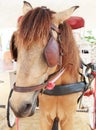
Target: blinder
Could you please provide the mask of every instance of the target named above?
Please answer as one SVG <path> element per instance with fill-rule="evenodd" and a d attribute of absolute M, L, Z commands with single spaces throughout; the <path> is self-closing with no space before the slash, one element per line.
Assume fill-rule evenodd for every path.
<path fill-rule="evenodd" d="M 46 62 L 49 67 L 52 67 L 58 64 L 59 62 L 59 47 L 58 43 L 53 36 L 51 36 L 47 44 L 47 45 L 44 50 L 44 57 Z"/>
<path fill-rule="evenodd" d="M 44 58 L 46 62 L 49 67 L 52 67 L 58 64 L 59 62 L 59 52 L 60 54 L 59 49 L 59 44 L 55 39 L 52 34 L 52 30 L 56 31 L 58 34 L 58 30 L 57 32 L 58 28 L 56 28 L 56 27 L 52 25 L 51 30 L 49 33 L 50 35 L 50 37 L 46 46 L 44 50 L 44 54 L 43 52 L 44 56 Z M 15 45 L 15 39 L 16 35 L 15 34 L 17 33 L 13 33 L 11 40 L 10 47 L 11 53 L 14 60 L 17 61 L 18 55 L 18 51 Z"/>

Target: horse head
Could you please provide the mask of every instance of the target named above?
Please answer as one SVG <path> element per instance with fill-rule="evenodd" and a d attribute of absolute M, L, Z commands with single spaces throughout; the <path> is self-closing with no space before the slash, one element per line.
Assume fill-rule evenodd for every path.
<path fill-rule="evenodd" d="M 78 6 L 74 6 L 66 10 L 59 12 L 55 12 L 51 10 L 44 6 L 35 8 L 33 9 L 31 5 L 27 3 L 27 11 L 22 18 L 19 26 L 17 30 L 13 35 L 11 41 L 10 47 L 12 55 L 15 60 L 17 60 L 17 68 L 16 77 L 15 90 L 14 90 L 10 99 L 10 105 L 12 108 L 17 117 L 23 117 L 32 115 L 32 95 L 33 91 L 31 91 L 32 87 L 37 91 L 40 86 L 41 84 L 41 86 L 48 80 L 50 75 L 54 75 L 54 73 L 57 73 L 60 69 L 64 68 L 65 70 L 61 77 L 56 81 L 56 85 L 71 83 L 72 83 L 76 82 L 78 78 L 77 75 L 79 67 L 79 59 L 77 45 L 76 47 L 75 41 L 72 34 L 71 27 L 65 22 L 64 21 L 69 18 L 72 13 L 78 8 Z M 24 92 L 21 90 L 26 89 Z M 39 89 L 44 87 L 45 89 L 45 85 Z M 30 88 L 31 85 L 31 90 Z M 36 86 L 38 87 L 33 87 Z"/>

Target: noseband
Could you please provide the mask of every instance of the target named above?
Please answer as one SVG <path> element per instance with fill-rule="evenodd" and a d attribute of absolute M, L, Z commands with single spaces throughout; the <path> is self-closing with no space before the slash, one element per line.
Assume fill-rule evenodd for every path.
<path fill-rule="evenodd" d="M 46 82 L 43 83 L 39 85 L 26 87 L 21 86 L 23 87 L 19 86 L 18 85 L 17 87 L 15 82 L 13 88 L 14 91 L 23 93 L 35 91 L 43 89 L 44 91 L 50 83 L 54 84 L 54 81 L 55 83 L 57 79 L 64 73 L 65 69 L 63 68 L 61 69 L 50 76 L 49 77 Z"/>
<path fill-rule="evenodd" d="M 49 83 L 50 82 L 54 82 L 63 74 L 65 69 L 62 67 L 62 62 L 59 60 L 62 59 L 62 55 L 60 55 L 61 49 L 60 51 L 61 46 L 60 48 L 60 42 L 58 38 L 58 43 L 53 36 L 52 31 L 52 30 L 56 31 L 56 32 L 58 35 L 59 37 L 60 32 L 58 28 L 54 25 L 52 23 L 51 28 L 50 35 L 51 33 L 51 35 L 46 46 L 44 50 L 44 57 L 46 62 L 49 67 L 52 67 L 58 64 L 59 64 L 60 68 L 57 72 L 54 73 L 50 76 L 49 77 L 46 82 L 43 82 L 45 83 L 39 85 L 26 87 L 20 86 L 16 86 L 16 83 L 14 83 L 14 85 L 13 90 L 17 92 L 21 92 L 23 93 L 33 91 L 44 89 L 46 89 L 46 87 Z"/>

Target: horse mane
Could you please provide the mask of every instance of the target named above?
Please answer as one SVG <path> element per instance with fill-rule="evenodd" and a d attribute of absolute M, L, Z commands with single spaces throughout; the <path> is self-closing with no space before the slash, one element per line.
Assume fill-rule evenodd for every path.
<path fill-rule="evenodd" d="M 71 75 L 77 78 L 79 76 L 77 76 L 79 71 L 80 65 L 80 60 L 79 51 L 76 43 L 74 38 L 72 30 L 69 24 L 67 24 L 66 20 L 64 23 L 59 25 L 59 29 L 61 33 L 60 36 L 61 34 L 61 43 L 63 51 L 62 63 L 64 67 L 65 66 L 66 67 L 67 65 L 67 69 Z"/>
<path fill-rule="evenodd" d="M 18 37 L 24 40 L 23 44 L 27 42 L 26 47 L 28 44 L 32 44 L 32 41 L 38 41 L 42 40 L 47 37 L 48 37 L 51 23 L 52 21 L 52 14 L 56 12 L 53 12 L 45 7 L 38 7 L 36 8 L 31 10 L 23 17 L 19 30 L 19 36 L 21 37 Z"/>

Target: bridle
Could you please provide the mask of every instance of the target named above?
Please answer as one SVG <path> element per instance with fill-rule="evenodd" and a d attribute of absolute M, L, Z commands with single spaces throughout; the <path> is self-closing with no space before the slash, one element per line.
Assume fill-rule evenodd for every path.
<path fill-rule="evenodd" d="M 59 38 L 58 38 L 58 41 L 55 40 L 52 34 L 52 30 L 54 30 L 58 35 L 58 37 L 59 37 L 60 33 L 60 31 L 56 26 L 52 24 L 51 27 L 51 36 L 47 44 L 47 45 L 44 50 L 44 55 L 46 62 L 50 68 L 51 67 L 52 67 L 58 64 L 59 64 L 60 68 L 57 72 L 54 73 L 50 76 L 48 78 L 45 82 L 39 85 L 33 86 L 24 87 L 22 86 L 17 86 L 16 83 L 14 83 L 13 90 L 17 92 L 25 93 L 28 92 L 35 91 L 43 89 L 46 89 L 46 87 L 49 83 L 49 82 L 53 83 L 64 73 L 65 69 L 66 68 L 62 67 L 62 62 L 60 61 L 62 58 L 62 56 L 60 52 L 63 51 L 59 49 L 61 49 L 60 43 L 61 45 L 60 41 L 62 40 Z"/>
<path fill-rule="evenodd" d="M 84 92 L 88 87 L 85 86 L 87 85 L 85 81 L 86 80 L 79 82 L 78 82 L 71 84 L 63 85 L 59 85 L 59 88 L 58 85 L 57 85 L 51 89 L 51 91 L 46 87 L 51 84 L 52 85 L 54 86 L 54 82 L 55 82 L 62 76 L 69 65 L 73 65 L 73 63 L 69 63 L 63 66 L 62 61 L 63 56 L 64 54 L 62 46 L 62 39 L 60 30 L 54 25 L 52 25 L 51 28 L 52 30 L 56 31 L 58 35 L 57 37 L 58 39 L 57 38 L 58 44 L 54 39 L 51 41 L 50 39 L 48 40 L 52 42 L 50 42 L 48 42 L 49 47 L 47 46 L 46 45 L 45 54 L 44 52 L 46 63 L 47 63 L 49 67 L 53 67 L 54 65 L 58 65 L 59 67 L 58 71 L 57 71 L 48 77 L 48 78 L 44 83 L 34 86 L 22 87 L 24 86 L 17 86 L 15 82 L 13 88 L 13 91 L 22 93 L 33 92 L 34 92 L 34 96 L 33 94 L 32 99 L 34 99 L 33 104 L 37 99 L 37 97 L 40 92 L 44 94 L 57 96 L 69 94 L 80 92 L 81 92 L 85 93 Z M 51 64 L 51 62 L 47 60 L 50 60 L 50 55 L 49 57 L 47 51 L 50 50 L 50 49 L 52 46 L 51 47 L 51 43 L 54 45 L 56 43 L 57 50 L 53 54 L 53 52 L 51 53 L 55 56 L 56 53 L 60 54 L 53 58 L 57 58 L 54 60 L 56 61 Z M 79 102 L 79 100 L 82 96 L 82 94 L 78 100 Z M 58 58 L 59 60 L 59 66 L 58 63 Z M 53 50 L 55 49 L 51 50 L 52 51 L 55 51 Z M 58 51 L 59 49 L 59 52 L 56 52 Z"/>

